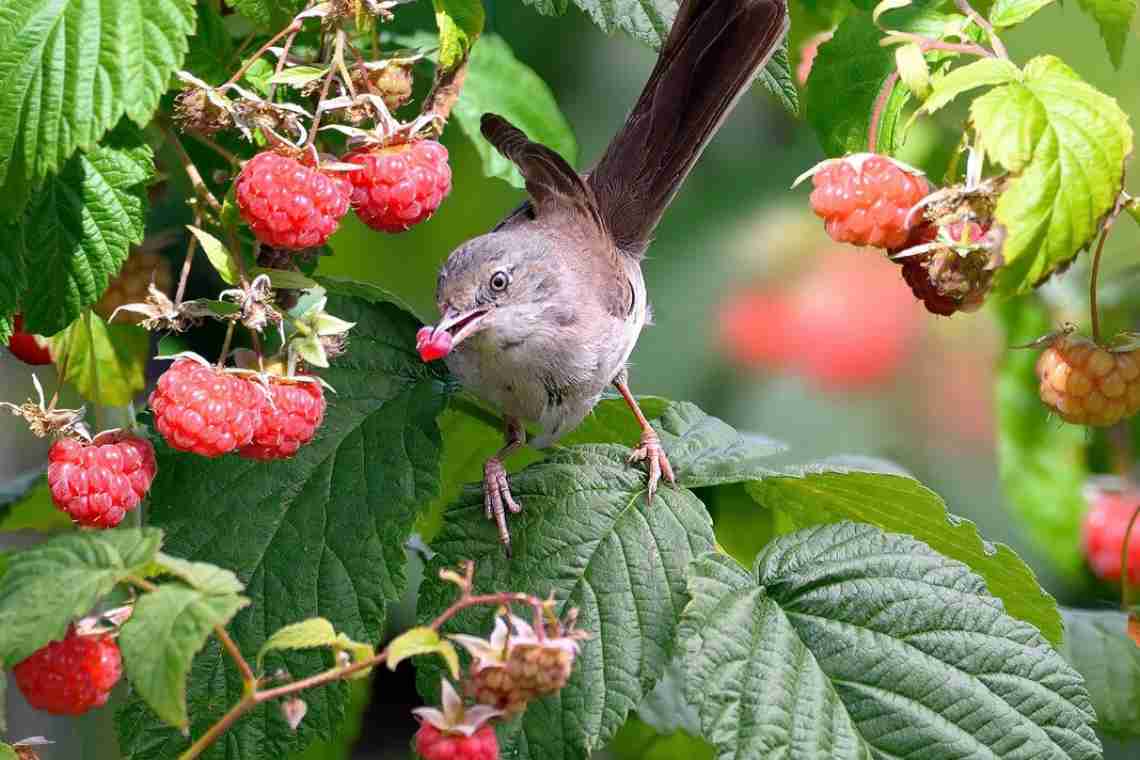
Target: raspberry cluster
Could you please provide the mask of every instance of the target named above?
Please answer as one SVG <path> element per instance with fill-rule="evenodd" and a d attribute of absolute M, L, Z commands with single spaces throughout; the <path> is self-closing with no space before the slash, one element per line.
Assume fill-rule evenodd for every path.
<path fill-rule="evenodd" d="M 886 157 L 872 154 L 857 154 L 840 159 L 823 162 L 812 175 L 814 188 L 809 199 L 813 211 L 824 220 L 828 234 L 838 242 L 889 249 L 901 247 L 908 239 L 909 227 L 906 221 L 909 211 L 930 192 L 928 183 L 920 174 Z"/>
<path fill-rule="evenodd" d="M 236 196 L 240 213 L 260 241 L 271 246 L 288 249 L 301 249 L 322 245 L 335 231 L 349 207 L 350 186 L 343 178 L 306 166 L 293 158 L 270 151 L 257 154 L 244 165 L 235 183 Z"/>
<path fill-rule="evenodd" d="M 148 440 L 123 432 L 100 435 L 89 443 L 69 438 L 58 439 L 49 450 L 48 482 L 53 502 L 79 525 L 98 528 L 111 528 L 119 524 L 127 512 L 137 507 L 147 495 L 157 470 L 153 447 Z"/>
<path fill-rule="evenodd" d="M 345 173 L 352 185 L 351 203 L 358 217 L 368 226 L 379 231 L 394 233 L 402 232 L 428 219 L 438 208 L 451 189 L 451 175 L 446 148 L 431 139 L 411 142 L 377 149 L 363 148 L 346 155 L 343 161 L 362 166 L 360 170 Z"/>
<path fill-rule="evenodd" d="M 72 627 L 63 640 L 50 643 L 13 667 L 13 674 L 18 688 L 32 707 L 59 715 L 78 715 L 105 704 L 112 689 L 121 676 L 121 659 L 118 646 L 109 635 L 78 635 Z"/>
<path fill-rule="evenodd" d="M 263 390 L 250 380 L 188 358 L 182 358 L 175 361 L 161 376 L 149 400 L 157 429 L 171 447 L 207 457 L 216 457 L 249 445 L 260 426 L 266 396 Z"/>
<path fill-rule="evenodd" d="M 1036 362 L 1036 369 L 1040 382 L 1039 391 L 1042 401 L 1065 421 L 1075 424 L 1102 427 L 1110 426 L 1140 410 L 1140 350 L 1112 352 L 1098 346 L 1087 338 L 1074 334 L 1062 334 L 1055 337 Z"/>
<path fill-rule="evenodd" d="M 323 420 L 326 404 L 321 385 L 316 382 L 295 382 L 283 379 L 271 379 L 269 386 L 270 397 L 262 405 L 259 424 L 254 431 L 252 441 L 238 450 L 239 457 L 260 460 L 272 460 L 289 458 L 295 454 L 301 446 L 312 440 Z"/>

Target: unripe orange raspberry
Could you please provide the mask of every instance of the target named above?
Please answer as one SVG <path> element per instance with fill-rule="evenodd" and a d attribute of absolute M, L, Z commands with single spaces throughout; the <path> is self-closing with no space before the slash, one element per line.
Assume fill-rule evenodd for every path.
<path fill-rule="evenodd" d="M 1038 359 L 1036 368 L 1040 383 L 1039 393 L 1043 402 L 1068 423 L 1101 427 L 1110 426 L 1140 411 L 1140 350 L 1113 352 L 1100 347 L 1087 338 L 1073 334 L 1063 334 L 1056 337 Z"/>

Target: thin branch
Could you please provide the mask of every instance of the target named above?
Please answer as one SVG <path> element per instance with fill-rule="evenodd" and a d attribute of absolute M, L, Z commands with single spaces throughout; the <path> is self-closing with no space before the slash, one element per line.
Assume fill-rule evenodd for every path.
<path fill-rule="evenodd" d="M 230 77 L 222 87 L 232 84 L 240 80 L 248 71 L 257 60 L 263 55 L 277 42 L 288 34 L 294 34 L 302 28 L 302 22 L 295 18 L 291 23 L 275 35 L 270 40 L 263 44 L 261 48 L 243 64 L 241 68 Z"/>
<path fill-rule="evenodd" d="M 198 242 L 197 236 L 191 235 L 187 250 L 180 273 L 179 279 L 175 295 L 174 303 L 175 307 L 181 306 L 184 296 L 192 266 L 194 256 L 197 248 Z M 195 213 L 194 223 L 196 227 L 201 227 L 202 222 L 200 213 Z"/>
<path fill-rule="evenodd" d="M 243 161 L 239 156 L 221 145 L 211 138 L 196 131 L 190 130 L 185 133 L 188 134 L 197 141 L 217 153 L 230 164 L 235 167 L 240 167 Z"/>
<path fill-rule="evenodd" d="M 877 153 L 877 143 L 880 123 L 887 103 L 894 88 L 900 76 L 897 70 L 891 73 L 884 82 L 875 100 L 870 118 L 870 122 L 868 130 L 868 152 Z"/>
<path fill-rule="evenodd" d="M 187 152 L 176 134 L 167 125 L 163 129 L 168 139 L 174 147 L 179 157 L 181 165 L 198 197 L 206 203 L 216 212 L 220 214 L 222 205 L 206 184 L 200 172 Z"/>
<path fill-rule="evenodd" d="M 1121 551 L 1122 607 L 1130 611 L 1133 586 L 1130 581 L 1129 558 L 1130 554 L 1128 550 L 1133 530 L 1140 515 L 1140 505 L 1138 505 L 1132 514 L 1127 526 Z"/>
<path fill-rule="evenodd" d="M 275 67 L 274 78 L 282 73 L 287 62 L 288 56 L 298 32 L 294 31 L 286 38 L 282 52 Z M 273 102 L 278 84 L 274 81 L 270 86 L 268 94 L 268 100 Z"/>
<path fill-rule="evenodd" d="M 1092 260 L 1090 278 L 1090 290 L 1089 294 L 1091 325 L 1091 329 L 1093 341 L 1099 344 L 1101 336 L 1099 314 L 1097 299 L 1097 284 L 1102 251 L 1107 237 L 1110 224 L 1104 224 Z"/>
<path fill-rule="evenodd" d="M 215 634 L 230 657 L 235 663 L 241 675 L 247 694 L 252 694 L 256 691 L 257 679 L 246 659 L 244 658 L 236 644 L 221 625 L 215 625 L 213 629 Z"/>
<path fill-rule="evenodd" d="M 969 4 L 968 0 L 955 0 L 955 3 L 959 10 L 986 32 L 994 51 L 998 57 L 1008 60 L 1009 58 L 1007 50 L 991 24 L 983 17 Z"/>
<path fill-rule="evenodd" d="M 307 151 L 314 145 L 323 113 L 323 105 L 328 95 L 332 81 L 343 63 L 343 55 L 345 34 L 342 29 L 338 29 L 335 38 L 332 56 L 328 62 L 329 68 L 324 78 L 309 135 L 305 147 Z"/>

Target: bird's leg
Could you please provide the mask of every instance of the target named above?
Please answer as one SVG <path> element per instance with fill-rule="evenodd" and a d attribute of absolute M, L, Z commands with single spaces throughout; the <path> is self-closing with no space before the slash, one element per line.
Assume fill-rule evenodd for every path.
<path fill-rule="evenodd" d="M 497 524 L 501 542 L 507 557 L 511 556 L 510 534 L 507 526 L 505 512 L 518 513 L 523 508 L 512 497 L 503 460 L 525 443 L 525 429 L 518 418 L 505 416 L 505 444 L 495 455 L 487 460 L 484 467 L 484 481 L 483 485 L 485 512 L 487 519 L 494 519 Z"/>
<path fill-rule="evenodd" d="M 662 475 L 672 484 L 676 482 L 673 470 L 657 434 L 649 423 L 629 389 L 627 372 L 623 371 L 614 379 L 613 383 L 630 408 L 642 430 L 639 444 L 633 450 L 629 459 L 630 462 L 645 461 L 648 472 L 647 502 L 651 503 Z"/>

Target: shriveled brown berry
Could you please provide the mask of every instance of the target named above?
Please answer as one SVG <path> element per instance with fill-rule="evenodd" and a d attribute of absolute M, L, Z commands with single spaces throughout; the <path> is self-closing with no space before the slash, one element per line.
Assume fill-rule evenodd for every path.
<path fill-rule="evenodd" d="M 1110 426 L 1140 411 L 1140 350 L 1112 352 L 1098 346 L 1086 337 L 1066 333 L 1055 338 L 1038 359 L 1036 369 L 1040 382 L 1039 391 L 1042 401 L 1068 423 L 1099 427 Z"/>
<path fill-rule="evenodd" d="M 173 113 L 175 121 L 182 130 L 208 135 L 233 126 L 232 116 L 217 104 L 211 101 L 206 91 L 198 87 L 191 87 L 181 92 L 175 97 Z"/>
<path fill-rule="evenodd" d="M 925 224 L 913 229 L 903 251 L 914 246 L 922 246 L 928 250 L 902 259 L 902 275 L 914 294 L 931 313 L 948 316 L 958 311 L 973 312 L 982 306 L 992 284 L 995 269 L 991 251 L 982 243 L 988 229 L 977 223 L 954 222 L 941 229 L 932 224 Z"/>

